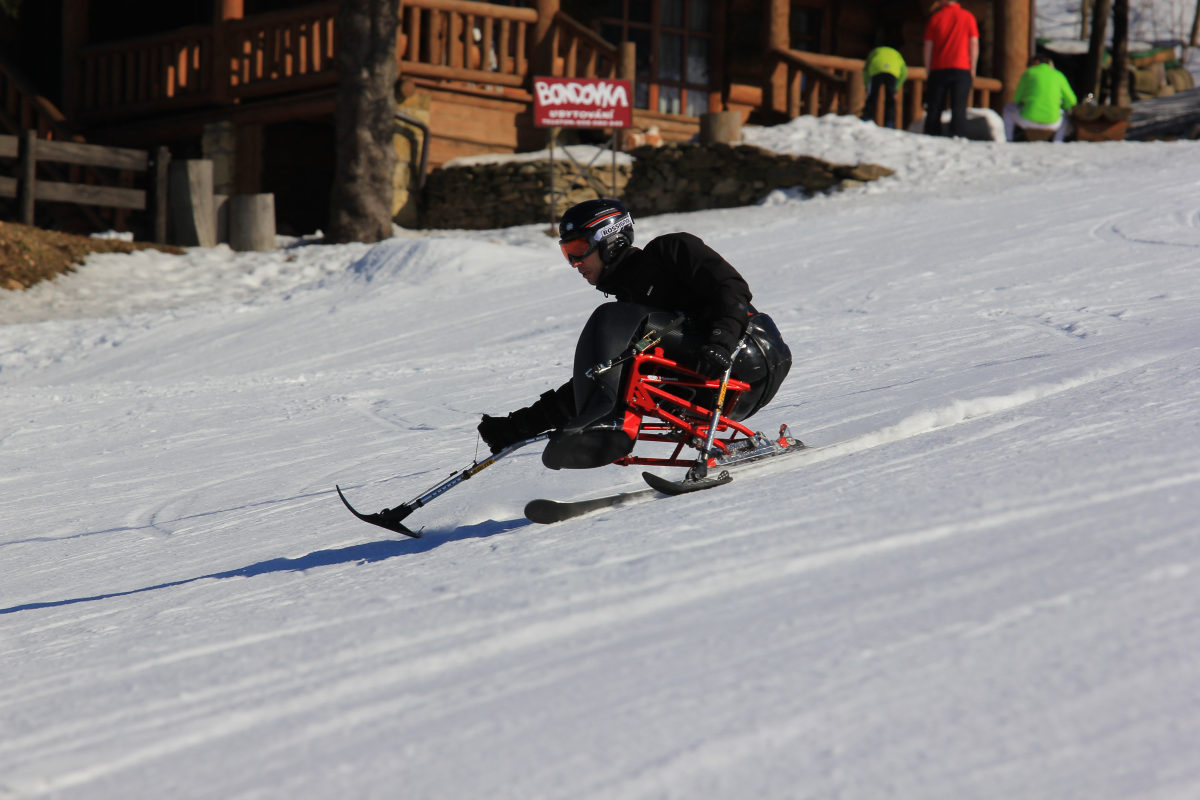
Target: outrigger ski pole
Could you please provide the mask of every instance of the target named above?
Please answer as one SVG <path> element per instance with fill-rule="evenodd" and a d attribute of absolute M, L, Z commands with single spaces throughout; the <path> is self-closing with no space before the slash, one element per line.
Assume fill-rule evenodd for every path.
<path fill-rule="evenodd" d="M 733 363 L 736 359 L 738 352 L 746 346 L 744 335 L 732 352 L 729 366 L 725 370 L 721 378 L 716 402 L 711 417 L 704 445 L 699 457 L 689 472 L 689 477 L 696 479 L 704 479 L 707 475 L 707 460 L 710 454 L 715 455 L 713 448 L 719 421 L 722 414 L 729 382 L 731 378 Z"/>
<path fill-rule="evenodd" d="M 401 505 L 372 514 L 364 514 L 356 510 L 347 500 L 339 486 L 335 486 L 338 494 L 344 504 L 355 516 L 364 521 L 403 535 L 415 538 L 421 538 L 421 532 L 411 530 L 402 523 L 411 513 L 510 454 L 523 447 L 548 438 L 550 433 L 543 433 L 536 436 L 517 442 L 482 460 L 475 462 L 467 468 L 453 473 L 446 479 L 421 495 Z"/>

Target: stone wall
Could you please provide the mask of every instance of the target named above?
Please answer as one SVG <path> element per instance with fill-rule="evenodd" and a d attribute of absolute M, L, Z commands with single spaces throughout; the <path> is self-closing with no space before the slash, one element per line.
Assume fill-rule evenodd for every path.
<path fill-rule="evenodd" d="M 420 228 L 483 229 L 551 221 L 551 165 L 548 160 L 526 161 L 511 160 L 495 163 L 447 166 L 432 170 L 428 176 L 421 203 Z M 579 169 L 568 161 L 556 160 L 553 165 L 556 218 L 571 205 L 599 195 L 611 196 L 613 191 L 613 171 L 610 163 L 586 168 L 584 179 L 578 176 Z M 618 196 L 623 195 L 632 170 L 630 164 L 617 164 L 616 187 Z"/>
<path fill-rule="evenodd" d="M 762 201 L 772 190 L 796 188 L 811 195 L 893 175 L 893 170 L 873 164 L 837 165 L 814 157 L 785 155 L 744 144 L 685 144 L 671 147 L 645 147 L 634 150 L 635 166 L 623 199 L 633 213 L 642 215 L 752 205 Z"/>
<path fill-rule="evenodd" d="M 642 147 L 632 151 L 633 164 L 617 164 L 617 194 L 635 214 L 642 215 L 750 205 L 760 202 L 773 190 L 796 188 L 811 194 L 839 189 L 892 175 L 894 171 L 874 164 L 838 165 L 808 156 L 783 155 L 745 144 L 682 144 L 659 147 Z M 420 227 L 478 229 L 547 222 L 551 220 L 550 162 L 544 159 L 441 167 L 430 172 L 422 201 Z M 554 163 L 556 177 L 555 218 L 576 202 L 612 193 L 612 165 L 604 157 L 581 178 L 575 165 L 560 160 Z"/>

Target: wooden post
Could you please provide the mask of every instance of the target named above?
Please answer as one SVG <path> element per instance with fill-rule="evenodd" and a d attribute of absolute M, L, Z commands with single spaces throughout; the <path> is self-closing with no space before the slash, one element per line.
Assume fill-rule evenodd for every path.
<path fill-rule="evenodd" d="M 767 11 L 767 52 L 776 49 L 788 49 L 790 45 L 789 23 L 790 19 L 790 0 L 770 0 Z M 764 88 L 764 106 L 768 111 L 786 114 L 788 93 L 787 78 L 787 66 L 782 63 L 776 63 L 767 76 Z"/>
<path fill-rule="evenodd" d="M 244 18 L 244 0 L 214 0 L 213 29 L 213 52 L 210 65 L 211 73 L 211 84 L 216 102 L 221 103 L 232 103 L 232 67 L 233 49 L 230 44 L 229 26 L 225 23 L 231 20 Z"/>
<path fill-rule="evenodd" d="M 866 91 L 860 73 L 852 71 L 847 71 L 846 79 L 847 83 L 847 109 L 843 112 L 855 116 L 861 116 L 866 102 Z"/>
<path fill-rule="evenodd" d="M 634 104 L 636 96 L 636 44 L 631 41 L 626 41 L 619 44 L 618 51 L 617 77 L 629 81 L 630 87 L 630 104 Z M 624 128 L 619 130 L 618 137 L 618 146 L 622 149 L 628 149 L 630 129 Z"/>
<path fill-rule="evenodd" d="M 1195 47 L 1199 45 L 1198 38 L 1200 35 L 1200 0 L 1197 0 L 1196 8 L 1191 29 L 1189 41 L 1190 46 Z"/>
<path fill-rule="evenodd" d="M 999 5 L 998 45 L 995 69 L 995 74 L 1001 81 L 1003 86 L 999 102 L 1000 108 L 1012 101 L 1017 84 L 1028 65 L 1030 54 L 1030 32 L 1031 17 L 1030 10 L 1031 0 L 1007 0 Z"/>
<path fill-rule="evenodd" d="M 232 196 L 229 201 L 229 236 L 230 246 L 236 251 L 261 251 L 274 249 L 276 228 L 273 193 L 263 194 L 242 194 Z"/>
<path fill-rule="evenodd" d="M 533 32 L 531 60 L 531 74 L 549 76 L 553 75 L 554 58 L 552 29 L 554 16 L 560 9 L 560 0 L 536 0 L 536 8 L 538 16 Z"/>
<path fill-rule="evenodd" d="M 216 239 L 218 243 L 224 243 L 228 244 L 230 240 L 229 218 L 230 214 L 230 196 L 226 194 L 214 193 L 214 217 L 216 229 Z"/>
<path fill-rule="evenodd" d="M 632 41 L 620 42 L 618 53 L 618 73 L 616 77 L 630 81 L 631 91 L 634 87 L 636 82 L 636 44 Z"/>
<path fill-rule="evenodd" d="M 212 162 L 204 159 L 177 160 L 170 165 L 170 179 L 169 184 L 172 237 L 173 243 L 183 246 L 213 247 L 216 243 L 216 232 L 213 184 Z"/>
<path fill-rule="evenodd" d="M 700 123 L 699 140 L 701 144 L 722 143 L 732 144 L 741 141 L 742 136 L 741 125 L 741 116 L 739 111 L 727 111 L 709 112 L 700 115 Z"/>
<path fill-rule="evenodd" d="M 710 66 L 709 89 L 707 111 L 720 111 L 726 109 L 726 44 L 726 35 L 717 35 L 712 38 L 712 48 Z M 712 4 L 712 30 L 717 32 L 728 31 L 726 3 L 718 2 Z"/>
<path fill-rule="evenodd" d="M 1129 73 L 1128 44 L 1129 0 L 1113 0 L 1113 56 L 1111 69 L 1112 87 L 1110 103 L 1116 106 L 1128 106 L 1131 101 L 1128 84 Z"/>
<path fill-rule="evenodd" d="M 89 0 L 62 0 L 61 35 L 61 65 L 62 111 L 68 119 L 76 118 L 82 101 L 81 72 L 79 58 L 79 50 L 88 43 L 88 33 L 89 23 L 88 12 L 90 4 Z"/>
<path fill-rule="evenodd" d="M 260 192 L 262 179 L 264 126 L 259 123 L 242 122 L 236 125 L 236 140 L 234 158 L 235 165 L 234 176 L 235 192 L 247 194 Z"/>
<path fill-rule="evenodd" d="M 1092 94 L 1097 102 L 1099 101 L 1103 63 L 1104 46 L 1107 32 L 1107 21 L 1110 14 L 1112 0 L 1094 0 L 1093 21 L 1084 75 L 1084 95 Z"/>
<path fill-rule="evenodd" d="M 148 175 L 148 189 L 147 206 L 151 219 L 151 234 L 154 242 L 167 244 L 169 167 L 171 158 L 169 148 L 160 145 L 155 151 Z"/>
<path fill-rule="evenodd" d="M 904 115 L 908 123 L 918 119 L 924 114 L 923 105 L 923 99 L 925 95 L 926 79 L 910 78 L 906 83 L 905 92 L 908 99 Z"/>
<path fill-rule="evenodd" d="M 26 225 L 33 225 L 35 217 L 37 144 L 36 132 L 31 130 L 21 132 L 18 149 L 18 179 L 17 198 L 20 221 Z"/>

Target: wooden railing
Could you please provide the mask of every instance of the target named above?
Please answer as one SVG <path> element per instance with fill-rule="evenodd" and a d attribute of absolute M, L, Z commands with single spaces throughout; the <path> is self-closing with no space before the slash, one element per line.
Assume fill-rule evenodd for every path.
<path fill-rule="evenodd" d="M 284 12 L 267 13 L 214 26 L 193 26 L 149 37 L 90 46 L 82 50 L 78 68 L 81 79 L 80 112 L 89 117 L 172 110 L 199 105 L 229 102 L 236 98 L 336 84 L 334 23 L 338 4 L 326 3 Z"/>
<path fill-rule="evenodd" d="M 906 125 L 925 114 L 923 105 L 928 74 L 924 67 L 910 67 L 907 79 L 903 88 L 903 98 L 897 109 L 897 126 L 902 122 L 898 117 L 903 117 Z M 969 105 L 975 108 L 990 108 L 992 100 L 992 95 L 1000 92 L 1003 88 L 1003 84 L 999 79 L 976 76 L 973 82 L 971 97 Z"/>
<path fill-rule="evenodd" d="M 202 105 L 224 105 L 249 97 L 337 85 L 336 1 L 211 25 L 195 26 L 155 36 L 85 48 L 78 63 L 81 91 L 78 108 L 85 119 L 171 111 Z M 534 69 L 556 76 L 633 78 L 632 46 L 618 48 L 559 11 L 549 23 L 544 50 L 537 51 L 538 11 L 464 0 L 406 0 L 401 6 L 397 53 L 401 74 L 451 87 L 528 92 Z M 763 109 L 788 118 L 806 114 L 861 114 L 865 97 L 861 60 L 778 48 L 768 53 Z M 924 68 L 910 68 L 897 123 L 903 125 L 921 113 L 926 77 Z M 20 128 L 30 127 L 30 100 L 0 72 L 6 114 L 21 115 Z M 1002 84 L 993 78 L 975 78 L 972 105 L 987 106 Z M 38 130 L 51 123 L 38 119 Z"/>
<path fill-rule="evenodd" d="M 633 75 L 621 75 L 619 49 L 591 30 L 583 26 L 568 15 L 560 11 L 555 14 L 551 30 L 551 52 L 555 55 L 551 75 L 565 77 L 612 78 L 621 77 L 632 79 Z"/>
<path fill-rule="evenodd" d="M 525 87 L 529 77 L 529 53 L 533 30 L 538 18 L 537 10 L 494 5 L 464 0 L 410 0 L 402 5 L 399 50 L 401 74 L 413 76 L 512 87 Z"/>
<path fill-rule="evenodd" d="M 764 93 L 765 104 L 777 111 L 783 111 L 789 119 L 802 115 L 850 114 L 856 106 L 861 108 L 863 93 L 861 79 L 862 61 L 840 57 L 777 48 L 768 54 L 768 84 Z M 785 78 L 782 98 L 778 96 L 780 76 Z"/>
<path fill-rule="evenodd" d="M 241 98 L 336 85 L 337 2 L 328 2 L 211 25 L 193 26 L 153 36 L 83 48 L 77 66 L 80 77 L 79 111 L 87 119 L 172 110 L 207 104 L 226 104 Z M 529 89 L 538 11 L 465 0 L 407 0 L 402 4 L 397 53 L 401 74 L 425 79 L 524 89 Z M 560 11 L 551 22 L 548 73 L 559 76 L 614 77 L 620 72 L 618 49 Z"/>
<path fill-rule="evenodd" d="M 81 79 L 79 103 L 81 112 L 90 116 L 100 112 L 123 112 L 182 107 L 209 102 L 212 98 L 214 59 L 214 29 L 210 26 L 193 26 L 154 36 L 90 46 L 81 50 L 78 68 Z"/>
<path fill-rule="evenodd" d="M 36 92 L 28 81 L 13 67 L 0 58 L 0 130 L 6 130 L 11 134 L 16 135 L 28 130 L 35 130 L 39 138 L 68 140 L 73 138 L 63 114 L 48 100 Z"/>
<path fill-rule="evenodd" d="M 782 99 L 769 83 L 764 94 L 764 105 L 791 118 L 803 115 L 822 115 L 828 113 L 860 115 L 865 102 L 865 88 L 862 80 L 863 60 L 799 51 L 777 49 L 770 53 L 768 74 L 784 75 L 784 89 Z M 903 89 L 903 97 L 897 108 L 897 127 L 902 128 L 922 115 L 927 72 L 923 67 L 910 67 Z M 976 76 L 973 85 L 971 103 L 972 107 L 990 107 L 992 94 L 1001 91 L 1003 84 L 997 79 Z"/>
<path fill-rule="evenodd" d="M 222 59 L 218 57 L 216 86 L 228 85 L 233 96 L 245 97 L 263 93 L 300 90 L 317 86 L 331 85 L 336 82 L 336 37 L 335 26 L 338 4 L 331 2 L 287 11 L 261 14 L 227 23 L 227 35 L 221 43 L 228 47 L 229 74 L 227 79 L 219 73 Z"/>

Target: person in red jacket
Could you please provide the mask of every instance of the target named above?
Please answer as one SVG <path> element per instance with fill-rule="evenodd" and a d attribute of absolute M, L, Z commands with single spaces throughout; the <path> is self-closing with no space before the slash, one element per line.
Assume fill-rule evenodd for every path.
<path fill-rule="evenodd" d="M 976 18 L 955 0 L 935 0 L 932 14 L 926 26 L 924 37 L 924 62 L 928 71 L 926 116 L 924 130 L 928 135 L 943 135 L 941 116 L 948 95 L 951 105 L 950 136 L 966 136 L 966 112 L 976 71 L 979 52 L 979 33 Z"/>

